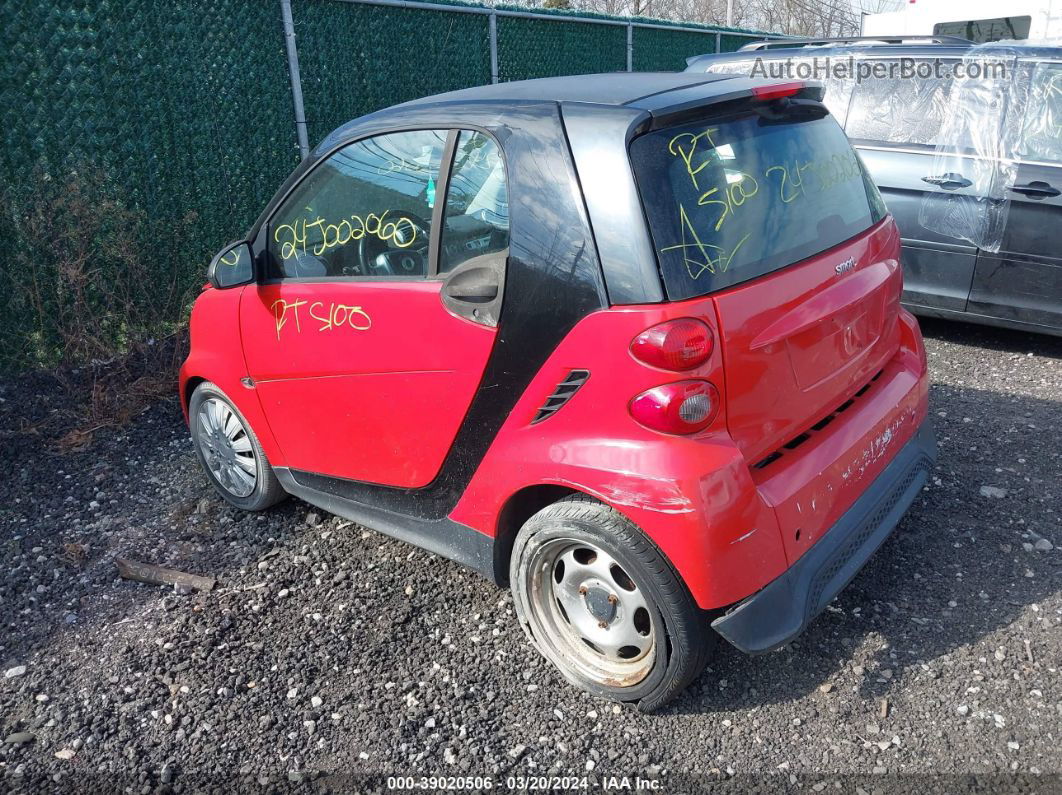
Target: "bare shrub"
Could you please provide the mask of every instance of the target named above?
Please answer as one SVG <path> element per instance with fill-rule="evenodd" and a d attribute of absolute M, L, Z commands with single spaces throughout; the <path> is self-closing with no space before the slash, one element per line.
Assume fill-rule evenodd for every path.
<path fill-rule="evenodd" d="M 2 198 L 4 220 L 10 239 L 5 252 L 9 313 L 14 309 L 15 327 L 22 331 L 21 362 L 47 366 L 70 366 L 111 359 L 154 337 L 171 333 L 181 321 L 191 293 L 184 276 L 164 254 L 168 247 L 158 244 L 178 237 L 181 225 L 193 223 L 193 218 L 158 220 L 122 200 L 119 188 L 98 168 L 86 166 L 54 177 L 39 170 L 17 195 L 9 189 Z M 13 350 L 4 357 L 11 364 Z"/>
<path fill-rule="evenodd" d="M 185 348 L 183 333 L 194 286 L 169 252 L 180 251 L 180 241 L 191 238 L 194 215 L 160 218 L 123 199 L 121 189 L 98 167 L 82 166 L 54 176 L 40 169 L 17 189 L 9 188 L 0 195 L 0 299 L 7 322 L 0 325 L 0 371 L 50 370 L 46 375 L 58 395 L 42 395 L 50 411 L 29 427 L 69 431 L 58 440 L 60 448 L 75 449 L 88 444 L 96 427 L 126 422 L 159 395 L 174 393 L 177 365 Z"/>

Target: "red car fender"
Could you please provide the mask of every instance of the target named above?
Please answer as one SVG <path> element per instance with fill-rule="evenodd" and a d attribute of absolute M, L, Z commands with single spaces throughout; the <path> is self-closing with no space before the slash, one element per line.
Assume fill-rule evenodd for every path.
<path fill-rule="evenodd" d="M 650 307 L 603 310 L 586 317 L 569 333 L 518 402 L 449 518 L 495 537 L 498 532 L 498 520 L 510 498 L 531 485 L 559 485 L 592 495 L 620 511 L 640 527 L 671 562 L 702 608 L 720 607 L 738 601 L 782 573 L 787 565 L 773 512 L 760 500 L 743 458 L 726 433 L 722 411 L 707 430 L 691 437 L 666 435 L 645 429 L 629 416 L 628 401 L 644 389 L 687 378 L 706 378 L 722 388 L 722 357 L 717 349 L 703 367 L 679 373 L 649 367 L 634 359 L 626 345 L 649 326 L 675 317 L 694 316 L 712 324 L 711 301 L 702 300 Z M 539 424 L 531 424 L 538 408 L 570 370 L 582 367 L 592 370 L 589 380 L 559 411 Z"/>
<path fill-rule="evenodd" d="M 220 388 L 245 418 L 257 437 L 270 463 L 275 466 L 284 466 L 283 455 L 275 441 L 255 390 L 244 385 L 242 379 L 247 378 L 240 327 L 239 305 L 244 289 L 240 288 L 221 290 L 211 288 L 203 291 L 194 304 L 189 324 L 190 338 L 190 352 L 179 372 L 179 393 L 186 424 L 189 420 L 188 405 L 192 391 L 201 380 L 210 381 Z"/>

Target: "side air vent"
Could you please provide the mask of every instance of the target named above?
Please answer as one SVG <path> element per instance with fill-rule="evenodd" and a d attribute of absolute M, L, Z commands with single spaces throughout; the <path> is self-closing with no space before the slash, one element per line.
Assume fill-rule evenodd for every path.
<path fill-rule="evenodd" d="M 547 398 L 545 402 L 538 410 L 531 424 L 536 424 L 549 418 L 567 403 L 570 398 L 574 395 L 589 378 L 590 372 L 586 370 L 570 370 L 564 380 L 559 383 L 553 393 Z"/>

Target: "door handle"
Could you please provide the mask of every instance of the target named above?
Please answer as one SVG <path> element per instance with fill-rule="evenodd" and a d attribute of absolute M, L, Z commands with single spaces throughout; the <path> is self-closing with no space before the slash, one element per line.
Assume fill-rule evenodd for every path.
<path fill-rule="evenodd" d="M 1045 182 L 1039 181 L 1035 181 L 1022 185 L 1015 185 L 1009 188 L 1011 191 L 1036 198 L 1042 198 L 1055 197 L 1062 195 L 1062 191 Z"/>
<path fill-rule="evenodd" d="M 506 261 L 504 252 L 494 257 L 489 256 L 478 263 L 474 261 L 464 263 L 456 268 L 446 279 L 441 290 L 441 300 L 448 311 L 460 317 L 485 326 L 496 327 L 499 323 Z"/>
<path fill-rule="evenodd" d="M 495 283 L 479 282 L 466 282 L 455 284 L 447 284 L 444 289 L 447 296 L 456 300 L 474 303 L 484 303 L 494 300 L 499 295 L 499 285 Z"/>
<path fill-rule="evenodd" d="M 931 176 L 927 176 L 920 178 L 926 183 L 938 186 L 944 189 L 949 190 L 968 187 L 972 185 L 971 181 L 965 178 L 960 174 L 948 172 L 942 175 Z"/>

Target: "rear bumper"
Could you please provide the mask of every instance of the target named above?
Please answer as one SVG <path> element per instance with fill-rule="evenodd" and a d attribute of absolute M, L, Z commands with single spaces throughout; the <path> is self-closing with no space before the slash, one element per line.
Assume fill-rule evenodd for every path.
<path fill-rule="evenodd" d="M 923 486 L 936 458 L 936 443 L 931 424 L 926 419 L 913 437 L 828 532 L 780 576 L 712 623 L 712 627 L 737 648 L 751 654 L 767 652 L 783 646 L 797 636 L 854 577 L 894 529 Z"/>

